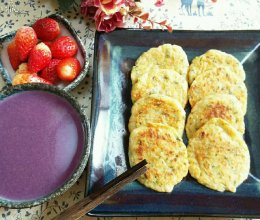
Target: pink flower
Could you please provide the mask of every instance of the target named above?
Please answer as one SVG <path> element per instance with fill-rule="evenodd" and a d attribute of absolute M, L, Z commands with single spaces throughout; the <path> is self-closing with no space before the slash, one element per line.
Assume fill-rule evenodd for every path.
<path fill-rule="evenodd" d="M 136 4 L 134 0 L 125 0 L 125 5 L 131 7 L 137 6 L 136 5 Z"/>
<path fill-rule="evenodd" d="M 112 31 L 117 27 L 118 27 L 122 26 L 123 22 L 123 16 L 120 12 L 116 12 L 116 13 L 110 15 L 106 15 L 102 10 L 98 9 L 96 13 L 94 18 L 95 20 L 96 25 L 96 29 L 99 31 L 111 32 Z"/>
<path fill-rule="evenodd" d="M 100 8 L 106 15 L 110 15 L 115 13 L 119 11 L 122 6 L 124 6 L 125 0 L 94 0 L 95 4 L 95 6 L 100 7 Z"/>
<path fill-rule="evenodd" d="M 164 5 L 164 0 L 156 0 L 155 6 L 159 7 L 163 5 Z"/>
<path fill-rule="evenodd" d="M 97 7 L 94 3 L 94 0 L 83 0 L 81 3 L 80 8 L 81 6 L 81 13 L 86 16 L 93 17 L 94 17 L 95 14 L 98 8 Z"/>

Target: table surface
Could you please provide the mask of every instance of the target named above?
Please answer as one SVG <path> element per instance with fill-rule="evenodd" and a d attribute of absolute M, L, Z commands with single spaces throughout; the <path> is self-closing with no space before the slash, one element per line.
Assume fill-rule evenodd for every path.
<path fill-rule="evenodd" d="M 260 30 L 260 0 L 204 0 L 204 7 L 198 7 L 197 0 L 193 1 L 190 9 L 188 1 L 183 6 L 180 0 L 164 0 L 165 4 L 158 9 L 154 5 L 155 0 L 143 0 L 142 3 L 145 10 L 150 12 L 153 17 L 159 21 L 166 19 L 170 21 L 174 30 Z M 38 0 L 11 1 L 5 0 L 0 0 L 0 35 L 5 34 L 11 31 L 17 30 L 22 25 L 30 24 L 37 19 L 55 13 L 59 13 L 66 17 L 71 23 L 73 27 L 77 32 L 85 45 L 90 62 L 90 66 L 88 74 L 86 78 L 76 89 L 71 92 L 77 99 L 84 109 L 88 117 L 90 116 L 91 105 L 92 77 L 92 70 L 95 28 L 92 21 L 82 16 L 79 12 L 79 4 L 77 3 L 67 12 L 60 11 L 56 1 Z M 0 207 L 0 219 L 11 220 L 47 220 L 52 218 L 84 197 L 87 176 L 85 171 L 78 181 L 69 190 L 59 197 L 41 205 L 35 207 L 24 209 L 11 209 Z M 175 217 L 164 217 L 163 220 L 180 220 L 215 219 L 217 218 L 183 217 L 179 218 Z M 124 220 L 150 220 L 163 219 L 157 217 L 129 217 Z M 116 220 L 123 219 L 119 217 L 108 217 L 106 218 L 98 218 L 99 220 L 103 219 Z M 126 23 L 126 27 L 135 27 L 129 19 Z M 92 217 L 85 216 L 81 219 L 96 219 Z M 3 81 L 0 77 L 0 89 L 3 85 Z M 231 218 L 221 218 L 226 220 Z"/>

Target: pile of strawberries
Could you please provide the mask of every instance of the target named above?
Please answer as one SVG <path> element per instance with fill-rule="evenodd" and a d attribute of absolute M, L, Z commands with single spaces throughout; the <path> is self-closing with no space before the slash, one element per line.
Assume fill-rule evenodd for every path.
<path fill-rule="evenodd" d="M 80 62 L 75 57 L 78 50 L 78 46 L 74 39 L 69 36 L 60 36 L 61 30 L 58 22 L 51 18 L 43 18 L 36 21 L 31 27 L 27 26 L 24 26 L 17 30 L 16 34 L 13 40 L 8 44 L 7 49 L 8 54 L 11 65 L 16 72 L 12 82 L 13 85 L 36 82 L 50 84 L 58 84 L 60 81 L 71 82 L 77 77 L 81 70 Z"/>

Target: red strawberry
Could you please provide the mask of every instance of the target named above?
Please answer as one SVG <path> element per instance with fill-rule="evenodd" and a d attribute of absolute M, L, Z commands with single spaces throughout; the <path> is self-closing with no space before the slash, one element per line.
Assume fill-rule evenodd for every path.
<path fill-rule="evenodd" d="M 61 59 L 74 56 L 77 53 L 78 47 L 76 43 L 71 37 L 67 36 L 62 36 L 58 38 L 57 38 L 52 44 L 50 48 L 52 53 L 53 58 Z"/>
<path fill-rule="evenodd" d="M 44 18 L 37 20 L 32 26 L 35 31 L 37 35 L 37 37 L 43 41 L 51 41 L 55 39 L 60 33 L 60 29 L 59 25 L 57 21 L 51 18 Z"/>
<path fill-rule="evenodd" d="M 21 62 L 18 55 L 17 51 L 17 47 L 16 46 L 15 41 L 13 41 L 9 43 L 7 47 L 8 57 L 9 55 L 9 60 L 11 64 L 11 65 L 15 71 L 17 69 Z"/>
<path fill-rule="evenodd" d="M 54 84 L 58 82 L 59 81 L 59 77 L 57 75 L 56 67 L 60 62 L 62 60 L 56 59 L 52 59 L 48 65 L 43 69 L 40 75 L 43 78 Z"/>
<path fill-rule="evenodd" d="M 45 43 L 50 49 L 52 42 L 50 41 L 43 41 L 44 45 Z"/>
<path fill-rule="evenodd" d="M 21 63 L 16 71 L 16 74 L 37 74 L 37 72 L 30 72 L 28 68 L 28 64 L 26 63 Z"/>
<path fill-rule="evenodd" d="M 70 57 L 71 58 L 66 58 L 62 60 L 61 61 L 57 66 L 56 68 L 58 77 L 62 80 L 67 81 L 72 81 L 77 77 L 80 72 L 81 68 L 80 63 L 76 58 Z"/>
<path fill-rule="evenodd" d="M 38 83 L 51 84 L 51 83 L 44 79 L 43 79 L 36 74 L 18 74 L 14 76 L 12 83 L 14 85 L 22 84 L 27 83 Z"/>
<path fill-rule="evenodd" d="M 38 40 L 35 32 L 32 27 L 24 26 L 19 29 L 18 29 L 16 34 L 15 37 L 15 42 L 17 49 L 18 55 L 20 60 L 23 61 L 27 60 L 28 57 L 30 52 L 35 45 L 36 45 Z"/>
<path fill-rule="evenodd" d="M 28 67 L 29 71 L 33 72 L 37 72 L 41 70 L 46 67 L 49 63 L 51 59 L 51 52 L 48 46 L 43 43 L 39 43 L 33 48 L 30 54 L 28 61 Z"/>

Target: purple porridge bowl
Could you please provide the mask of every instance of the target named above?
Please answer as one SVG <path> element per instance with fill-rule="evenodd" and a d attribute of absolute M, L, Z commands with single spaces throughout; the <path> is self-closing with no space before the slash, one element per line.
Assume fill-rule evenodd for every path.
<path fill-rule="evenodd" d="M 69 94 L 63 90 L 50 85 L 34 83 L 15 86 L 6 86 L 0 93 L 0 197 L 0 206 L 15 208 L 31 207 L 42 203 L 62 194 L 74 184 L 83 172 L 89 158 L 90 146 L 90 128 L 88 120 L 83 111 L 75 99 Z"/>

